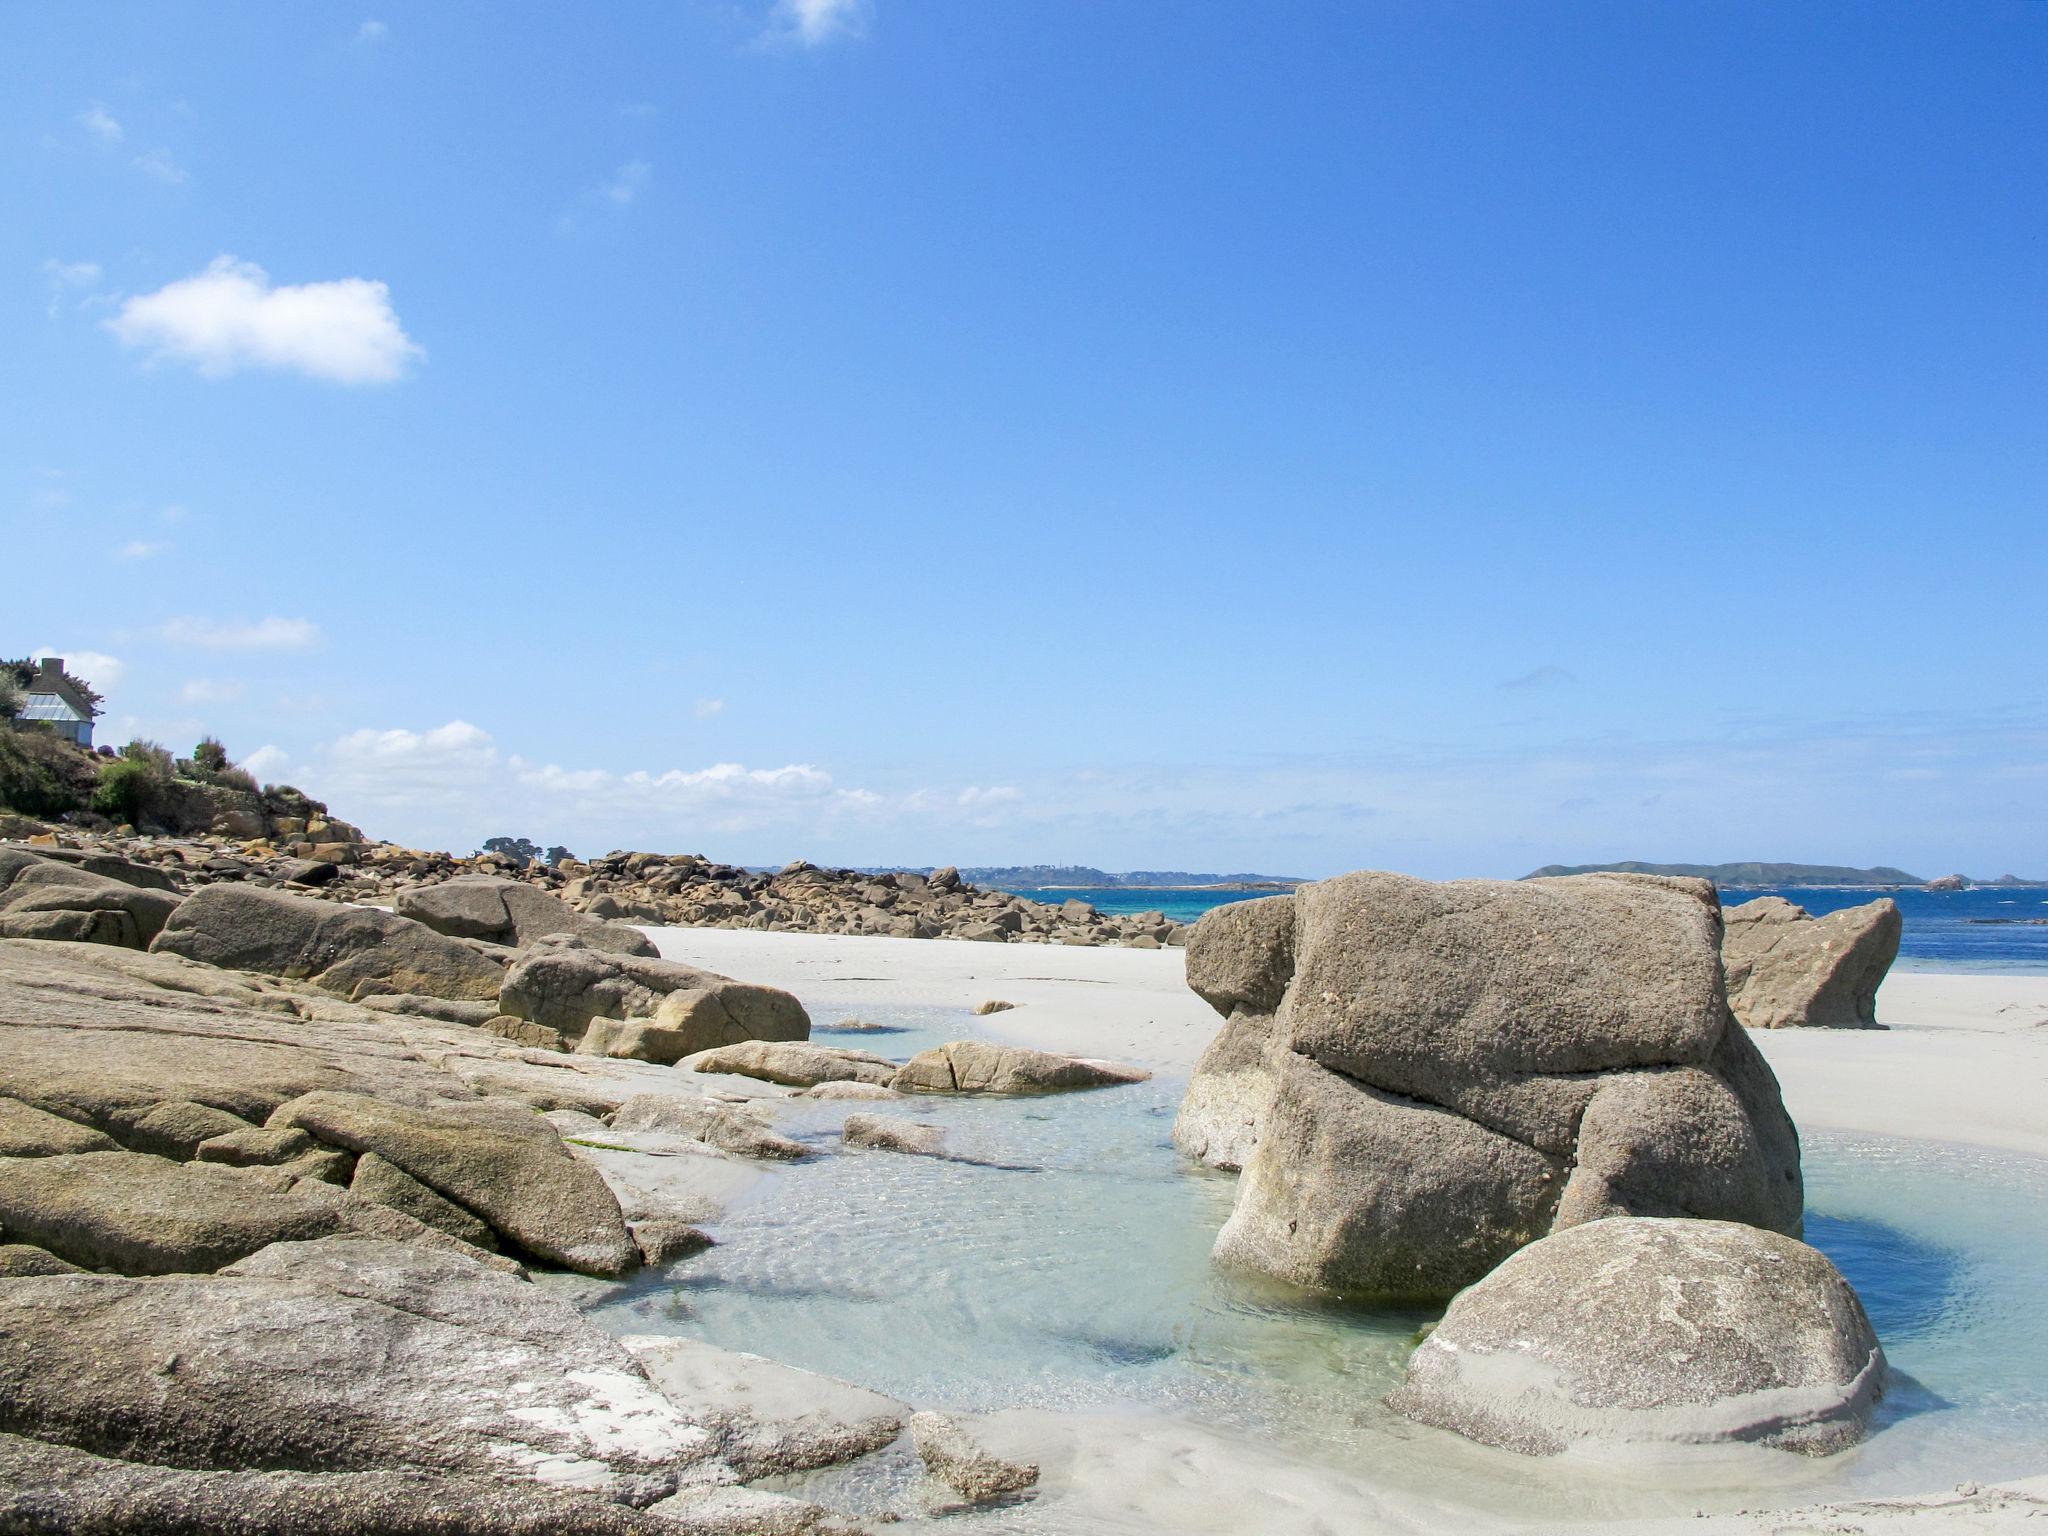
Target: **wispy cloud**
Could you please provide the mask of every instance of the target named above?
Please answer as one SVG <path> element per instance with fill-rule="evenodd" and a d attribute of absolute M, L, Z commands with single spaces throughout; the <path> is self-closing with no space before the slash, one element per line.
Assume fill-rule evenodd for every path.
<path fill-rule="evenodd" d="M 402 329 L 385 283 L 356 277 L 294 285 L 273 285 L 262 267 L 222 255 L 199 274 L 173 282 L 152 293 L 130 298 L 107 324 L 124 345 L 148 349 L 153 359 L 189 363 L 206 377 L 222 377 L 246 368 L 281 370 L 344 384 L 390 383 L 426 354 Z"/>
<path fill-rule="evenodd" d="M 174 618 L 163 624 L 158 632 L 163 642 L 175 646 L 218 651 L 292 651 L 309 649 L 318 643 L 321 634 L 317 625 L 308 619 L 271 616 L 254 621 L 234 622 L 187 616 Z"/>
<path fill-rule="evenodd" d="M 121 123 L 110 114 L 102 104 L 93 102 L 77 116 L 76 122 L 91 136 L 103 144 L 111 145 L 121 143 L 125 137 L 125 131 Z"/>
<path fill-rule="evenodd" d="M 172 155 L 167 148 L 157 147 L 135 156 L 132 162 L 135 167 L 154 179 L 166 185 L 181 185 L 189 180 L 189 173 Z"/>
<path fill-rule="evenodd" d="M 48 287 L 47 313 L 52 320 L 58 317 L 67 299 L 88 297 L 99 287 L 103 274 L 100 265 L 92 261 L 66 262 L 52 258 L 44 262 L 42 268 Z"/>
<path fill-rule="evenodd" d="M 129 541 L 117 547 L 114 552 L 115 558 L 124 561 L 134 562 L 147 560 L 170 550 L 173 546 L 168 541 L 154 541 L 137 539 Z"/>
<path fill-rule="evenodd" d="M 597 196 L 614 206 L 623 208 L 633 203 L 648 184 L 653 168 L 648 161 L 636 159 L 625 163 L 605 182 L 597 189 Z"/>
<path fill-rule="evenodd" d="M 697 719 L 710 719 L 722 713 L 727 705 L 723 698 L 700 698 L 693 707 L 693 712 Z"/>
<path fill-rule="evenodd" d="M 367 47 L 381 44 L 389 39 L 390 30 L 387 24 L 381 20 L 373 19 L 365 19 L 357 29 L 354 40 L 357 45 Z"/>
<path fill-rule="evenodd" d="M 864 20 L 865 8 L 863 0 L 777 0 L 770 31 L 772 37 L 793 40 L 808 46 L 816 46 L 838 35 L 858 32 Z"/>

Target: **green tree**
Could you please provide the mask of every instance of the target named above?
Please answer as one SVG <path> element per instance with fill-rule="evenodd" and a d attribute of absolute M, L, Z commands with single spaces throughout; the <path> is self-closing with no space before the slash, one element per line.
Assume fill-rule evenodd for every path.
<path fill-rule="evenodd" d="M 479 852 L 500 854 L 510 858 L 522 867 L 529 865 L 541 856 L 541 849 L 528 839 L 500 836 L 486 839 Z"/>
<path fill-rule="evenodd" d="M 0 665 L 0 720 L 11 722 L 18 717 L 26 702 L 26 691 L 18 675 L 12 667 Z"/>
<path fill-rule="evenodd" d="M 202 738 L 192 751 L 192 762 L 206 775 L 216 775 L 230 766 L 230 759 L 224 744 L 211 735 Z"/>

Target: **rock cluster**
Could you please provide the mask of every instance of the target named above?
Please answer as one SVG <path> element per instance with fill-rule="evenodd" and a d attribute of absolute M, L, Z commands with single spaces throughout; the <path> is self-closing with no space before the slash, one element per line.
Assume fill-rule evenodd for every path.
<path fill-rule="evenodd" d="M 1801 907 L 1780 897 L 1763 897 L 1725 910 L 1722 952 L 1729 1002 L 1737 1019 L 1754 1029 L 1805 1026 L 1876 1027 L 1876 993 L 1898 952 L 1904 922 L 1897 903 L 1888 897 L 1814 919 Z"/>
<path fill-rule="evenodd" d="M 1617 1218 L 1559 1232 L 1517 1252 L 1459 1296 L 1411 1358 L 1405 1382 L 1388 1403 L 1411 1418 L 1526 1454 L 1547 1455 L 1581 1444 L 1752 1442 L 1811 1454 L 1836 1452 L 1862 1439 L 1886 1381 L 1886 1360 L 1856 1294 L 1826 1257 L 1804 1243 L 1746 1225 L 1689 1220 Z"/>
<path fill-rule="evenodd" d="M 49 828 L 30 839 L 45 854 L 118 859 L 163 873 L 167 887 L 185 891 L 216 882 L 246 882 L 311 891 L 342 901 L 386 905 L 449 934 L 523 946 L 547 931 L 522 909 L 516 887 L 551 895 L 593 921 L 995 942 L 1033 942 L 1156 948 L 1184 943 L 1187 927 L 1158 912 L 1107 914 L 1078 898 L 1053 905 L 968 885 L 955 871 L 872 873 L 794 863 L 772 874 L 687 855 L 618 852 L 595 860 L 524 866 L 495 852 L 467 858 L 366 841 L 359 830 L 321 815 L 218 822 L 216 832 L 147 836 Z M 577 929 L 597 947 L 609 947 L 586 928 Z M 426 901 L 416 892 L 436 886 L 441 893 Z"/>
<path fill-rule="evenodd" d="M 753 1041 L 703 1052 L 681 1063 L 696 1072 L 732 1074 L 810 1090 L 817 1097 L 840 1097 L 817 1091 L 832 1086 L 855 1086 L 868 1091 L 851 1097 L 964 1093 L 1025 1096 L 1147 1081 L 1151 1074 L 1141 1067 L 976 1040 L 961 1040 L 922 1052 L 905 1063 L 858 1049 L 812 1044 Z"/>
<path fill-rule="evenodd" d="M 1375 1297 L 1444 1298 L 1544 1234 L 1612 1215 L 1696 1216 L 1798 1233 L 1803 1205 L 1797 1140 L 1768 1067 L 1729 1014 L 1721 981 L 1719 903 L 1706 881 L 1623 875 L 1434 884 L 1401 876 L 1364 872 L 1206 914 L 1189 943 L 1188 981 L 1228 1022 L 1199 1065 L 1174 1131 L 1183 1151 L 1242 1171 L 1236 1208 L 1216 1241 L 1217 1259 L 1325 1291 Z"/>

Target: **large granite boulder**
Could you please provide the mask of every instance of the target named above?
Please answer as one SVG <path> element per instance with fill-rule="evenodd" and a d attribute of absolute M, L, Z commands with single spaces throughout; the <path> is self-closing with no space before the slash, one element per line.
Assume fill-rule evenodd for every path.
<path fill-rule="evenodd" d="M 510 1246 L 560 1267 L 598 1276 L 615 1277 L 637 1267 L 639 1259 L 617 1200 L 597 1170 L 568 1152 L 554 1126 L 531 1108 L 490 1101 L 409 1106 L 349 1093 L 313 1092 L 282 1105 L 269 1117 L 269 1128 L 296 1128 L 329 1145 L 376 1156 L 444 1200 L 482 1220 Z M 407 1213 L 445 1228 L 418 1208 Z M 390 1197 L 385 1202 L 407 1210 L 405 1203 Z"/>
<path fill-rule="evenodd" d="M 1544 1455 L 1597 1444 L 1753 1442 L 1811 1454 L 1830 1454 L 1862 1439 L 1886 1381 L 1886 1360 L 1856 1294 L 1826 1257 L 1799 1241 L 1738 1223 L 1622 1218 L 1571 1228 L 1522 1249 L 1454 1299 L 1442 1321 L 1416 1351 L 1390 1405 L 1411 1418 L 1524 1454 Z"/>
<path fill-rule="evenodd" d="M 682 1063 L 689 1071 L 744 1076 L 785 1086 L 808 1088 L 830 1083 L 848 1082 L 882 1087 L 898 1073 L 902 1064 L 871 1052 L 804 1041 L 748 1041 L 695 1054 Z"/>
<path fill-rule="evenodd" d="M 1753 1028 L 1808 1026 L 1876 1027 L 1876 993 L 1897 955 L 1904 923 L 1897 903 L 1889 897 L 1813 919 L 1803 908 L 1780 897 L 1764 897 L 1726 909 L 1722 953 L 1729 1003 L 1737 1019 Z"/>
<path fill-rule="evenodd" d="M 784 1161 L 800 1160 L 810 1154 L 802 1143 L 776 1133 L 761 1115 L 743 1106 L 719 1103 L 692 1095 L 664 1094 L 637 1094 L 623 1102 L 613 1116 L 609 1127 L 614 1134 L 686 1138 L 734 1155 Z"/>
<path fill-rule="evenodd" d="M 1768 1068 L 1731 1020 L 1721 985 L 1718 900 L 1707 882 L 1618 875 L 1435 884 L 1402 876 L 1362 872 L 1204 917 L 1189 945 L 1189 976 L 1229 1020 L 1192 1082 L 1175 1138 L 1185 1150 L 1243 1170 L 1236 1207 L 1216 1243 L 1217 1259 L 1339 1294 L 1422 1298 L 1444 1297 L 1551 1230 L 1608 1215 L 1642 1214 L 1737 1220 L 1796 1234 L 1803 1211 L 1797 1141 Z"/>
<path fill-rule="evenodd" d="M 551 893 L 517 879 L 477 875 L 399 891 L 394 903 L 395 912 L 444 934 L 522 949 L 547 936 L 572 932 L 592 949 L 646 957 L 658 957 L 658 950 L 647 936 L 628 925 L 600 920 L 576 911 Z"/>
<path fill-rule="evenodd" d="M 496 998 L 504 976 L 502 964 L 478 946 L 439 934 L 422 924 L 386 913 L 247 885 L 219 884 L 201 889 L 177 906 L 149 948 L 212 966 L 304 979 L 338 995 L 407 994 L 486 1001 Z"/>
<path fill-rule="evenodd" d="M 1094 1058 L 1081 1058 L 977 1040 L 954 1041 L 914 1056 L 887 1084 L 898 1092 L 941 1093 L 1036 1094 L 1128 1084 L 1147 1080 L 1152 1075 L 1144 1068 Z"/>
<path fill-rule="evenodd" d="M 801 1041 L 809 1038 L 810 1020 L 798 1000 L 780 989 L 739 982 L 680 963 L 588 949 L 574 935 L 548 940 L 521 954 L 505 974 L 498 1001 L 504 1015 L 555 1031 L 587 1053 L 671 1063 L 701 1051 L 748 1040 Z M 636 1028 L 597 1028 L 601 1020 L 632 1025 Z"/>
<path fill-rule="evenodd" d="M 136 949 L 148 947 L 182 899 L 177 895 L 110 877 L 76 863 L 46 858 L 25 849 L 0 847 L 0 937 L 98 943 Z"/>

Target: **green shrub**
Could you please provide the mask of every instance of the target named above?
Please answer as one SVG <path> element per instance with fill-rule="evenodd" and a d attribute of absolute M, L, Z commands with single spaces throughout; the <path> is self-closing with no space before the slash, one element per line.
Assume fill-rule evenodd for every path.
<path fill-rule="evenodd" d="M 98 777 L 97 760 L 88 752 L 65 740 L 47 725 L 33 724 L 0 725 L 0 808 L 48 820 L 85 808 Z"/>
<path fill-rule="evenodd" d="M 18 675 L 11 666 L 0 665 L 0 721 L 12 722 L 26 705 L 26 690 Z"/>
<path fill-rule="evenodd" d="M 205 776 L 213 777 L 230 767 L 230 759 L 224 744 L 214 737 L 208 736 L 202 738 L 192 752 L 192 760 L 196 768 Z"/>
<path fill-rule="evenodd" d="M 160 795 L 164 780 L 145 759 L 123 756 L 105 766 L 92 799 L 92 808 L 99 813 L 131 824 L 139 821 L 146 810 Z"/>

